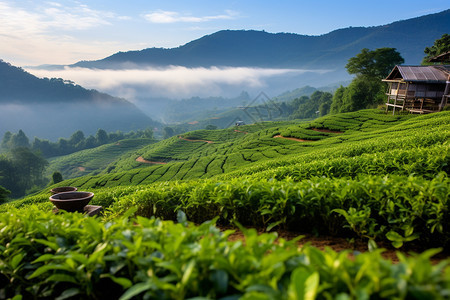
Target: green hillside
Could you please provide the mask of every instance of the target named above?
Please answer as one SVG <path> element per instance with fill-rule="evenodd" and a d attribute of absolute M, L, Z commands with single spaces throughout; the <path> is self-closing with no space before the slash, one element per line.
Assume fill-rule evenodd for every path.
<path fill-rule="evenodd" d="M 101 217 L 84 219 L 81 214 L 52 214 L 47 191 L 0 206 L 0 246 L 5 254 L 0 254 L 0 283 L 13 278 L 29 278 L 12 286 L 26 295 L 46 291 L 49 296 L 69 296 L 68 290 L 79 298 L 114 297 L 125 299 L 137 298 L 180 299 L 201 296 L 205 299 L 300 299 L 307 294 L 322 299 L 333 299 L 338 295 L 343 299 L 381 298 L 416 299 L 445 299 L 450 286 L 449 259 L 433 266 L 428 258 L 440 250 L 430 250 L 419 256 L 407 257 L 399 253 L 399 264 L 394 264 L 383 259 L 375 243 L 388 243 L 399 249 L 419 249 L 440 248 L 448 258 L 450 247 L 449 159 L 450 111 L 426 115 L 388 115 L 378 109 L 328 116 L 311 121 L 270 122 L 220 130 L 198 130 L 142 147 L 120 155 L 98 174 L 69 179 L 57 185 L 70 185 L 96 193 L 92 204 L 102 205 L 106 210 Z M 369 241 L 369 252 L 348 259 L 349 252 L 320 251 L 309 246 L 299 249 L 291 242 L 276 239 L 274 234 L 257 235 L 255 230 L 245 230 L 245 243 L 226 240 L 231 232 L 221 233 L 213 224 L 227 225 L 236 223 L 268 230 L 288 230 L 293 232 L 332 235 Z M 12 295 L 11 287 L 4 287 L 4 294 Z"/>
<path fill-rule="evenodd" d="M 62 174 L 64 178 L 68 179 L 90 174 L 98 174 L 119 157 L 125 154 L 130 156 L 132 152 L 144 146 L 156 142 L 152 139 L 139 138 L 141 139 L 127 139 L 114 143 L 100 146 L 92 149 L 88 149 L 64 156 L 51 158 L 49 161 L 50 164 L 46 171 L 47 175 L 50 176 L 53 172 L 58 171 Z"/>
<path fill-rule="evenodd" d="M 368 110 L 356 113 L 350 113 L 322 118 L 312 122 L 269 122 L 251 125 L 241 126 L 237 129 L 210 130 L 200 130 L 187 133 L 182 136 L 176 136 L 158 143 L 142 148 L 133 156 L 126 155 L 113 163 L 107 169 L 110 174 L 103 173 L 97 176 L 77 178 L 64 183 L 70 185 L 79 186 L 83 188 L 95 188 L 106 186 L 147 184 L 157 181 L 169 181 L 173 179 L 188 179 L 207 178 L 235 171 L 242 171 L 256 164 L 260 166 L 263 161 L 268 161 L 270 166 L 275 158 L 279 166 L 282 160 L 285 165 L 292 165 L 292 161 L 306 158 L 308 162 L 315 162 L 318 157 L 330 159 L 344 155 L 353 156 L 354 149 L 346 155 L 347 149 L 356 146 L 360 147 L 366 144 L 371 148 L 372 144 L 387 139 L 391 142 L 389 147 L 396 149 L 400 140 L 408 139 L 411 134 L 399 135 L 397 131 L 411 130 L 401 125 L 404 121 L 415 117 L 410 115 L 392 116 L 387 116 L 381 111 Z M 167 164 L 156 164 L 149 166 L 136 161 L 137 156 L 142 156 L 146 161 L 163 162 Z M 306 140 L 301 142 L 280 138 L 273 138 L 278 135 Z M 383 150 L 386 146 L 382 144 L 375 149 L 366 150 L 372 152 L 383 152 L 389 149 Z M 317 131 L 324 127 L 342 133 L 324 132 Z M 421 130 L 421 124 L 416 123 L 417 130 Z M 273 168 L 263 165 L 260 169 Z"/>
<path fill-rule="evenodd" d="M 381 110 L 366 110 L 357 112 L 328 116 L 308 122 L 269 122 L 219 130 L 198 130 L 129 151 L 117 156 L 117 145 L 107 145 L 92 151 L 85 151 L 52 162 L 52 166 L 65 163 L 76 169 L 80 165 L 103 171 L 95 175 L 72 178 L 58 184 L 75 186 L 82 190 L 94 190 L 97 194 L 94 201 L 119 212 L 125 207 L 138 206 L 144 216 L 156 215 L 165 218 L 174 218 L 174 212 L 178 209 L 184 209 L 191 221 L 202 222 L 219 216 L 221 222 L 228 223 L 237 220 L 248 225 L 285 228 L 298 231 L 298 201 L 302 201 L 300 188 L 313 182 L 330 187 L 328 192 L 317 187 L 317 197 L 325 197 L 323 201 L 333 201 L 334 193 L 344 193 L 323 213 L 323 207 L 308 208 L 310 214 L 318 218 L 314 221 L 308 219 L 308 225 L 316 223 L 319 227 L 310 229 L 333 235 L 331 228 L 338 219 L 341 224 L 351 226 L 352 235 L 388 240 L 387 234 L 393 225 L 385 217 L 373 219 L 379 229 L 359 228 L 373 224 L 351 224 L 352 220 L 343 212 L 340 218 L 334 209 L 341 209 L 340 197 L 362 197 L 357 205 L 373 211 L 373 193 L 367 192 L 362 196 L 353 195 L 356 189 L 375 189 L 386 197 L 386 182 L 395 186 L 389 193 L 402 192 L 406 181 L 420 182 L 422 186 L 439 182 L 448 190 L 448 161 L 449 111 L 423 116 L 409 115 L 387 115 Z M 280 190 L 279 185 L 285 184 L 294 191 L 292 195 L 285 195 L 290 207 L 277 207 L 277 197 L 271 189 Z M 47 194 L 43 194 L 11 203 L 10 207 L 32 202 L 47 202 Z M 448 246 L 448 237 L 441 239 L 424 235 L 425 240 L 437 242 L 439 246 Z M 354 189 L 339 191 L 342 184 L 355 184 Z M 444 234 L 446 221 L 439 216 L 437 221 Z M 230 203 L 224 203 L 222 187 L 233 194 L 225 197 Z M 344 204 L 348 212 L 355 204 L 347 199 Z M 255 204 L 253 198 L 246 194 L 257 193 L 260 197 Z M 427 197 L 434 201 L 439 196 L 427 193 Z M 130 197 L 125 197 L 118 202 L 118 196 L 130 193 Z M 249 211 L 240 216 L 242 208 Z M 331 219 L 323 220 L 325 212 Z M 127 141 L 134 146 L 137 141 Z M 202 210 L 202 214 L 197 214 L 196 209 Z M 348 228 L 340 234 L 347 234 Z M 159 206 L 163 211 L 157 212 Z M 257 191 L 251 191 L 254 186 Z"/>

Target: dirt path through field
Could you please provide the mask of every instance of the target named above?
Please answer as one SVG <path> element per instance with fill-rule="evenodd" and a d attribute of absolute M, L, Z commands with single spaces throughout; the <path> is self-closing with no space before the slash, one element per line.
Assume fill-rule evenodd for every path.
<path fill-rule="evenodd" d="M 285 139 L 292 140 L 300 142 L 314 142 L 314 140 L 298 139 L 299 138 L 289 137 L 284 137 L 280 135 L 276 135 L 272 137 L 275 138 L 280 138 Z"/>
<path fill-rule="evenodd" d="M 243 134 L 247 134 L 249 133 L 245 131 L 235 130 L 234 131 L 234 132 L 245 133 Z"/>
<path fill-rule="evenodd" d="M 200 140 L 190 139 L 184 138 L 180 136 L 179 135 L 179 139 L 180 139 L 191 142 L 204 142 L 208 143 L 210 144 L 215 142 L 212 141 L 204 140 Z"/>
<path fill-rule="evenodd" d="M 150 164 L 168 164 L 165 162 L 157 162 L 145 160 L 142 156 L 140 156 L 135 160 L 138 162 Z"/>

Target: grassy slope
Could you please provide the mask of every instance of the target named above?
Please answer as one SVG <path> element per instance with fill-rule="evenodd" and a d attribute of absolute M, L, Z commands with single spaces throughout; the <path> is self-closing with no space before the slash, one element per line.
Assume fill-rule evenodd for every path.
<path fill-rule="evenodd" d="M 85 189 L 120 186 L 150 184 L 157 181 L 184 180 L 217 177 L 223 179 L 262 172 L 266 176 L 274 176 L 287 170 L 275 168 L 285 167 L 305 169 L 308 164 L 316 165 L 321 160 L 342 160 L 346 158 L 377 153 L 388 155 L 392 150 L 399 149 L 407 150 L 418 146 L 445 142 L 448 137 L 448 112 L 426 116 L 400 115 L 395 116 L 387 115 L 380 111 L 368 110 L 357 112 L 324 117 L 311 122 L 270 122 L 239 127 L 239 133 L 233 129 L 213 130 L 215 131 L 202 130 L 186 133 L 183 138 L 196 141 L 189 141 L 175 137 L 150 145 L 144 140 L 135 140 L 123 141 L 118 145 L 112 144 L 62 157 L 52 161 L 50 172 L 61 169 L 66 178 L 74 176 L 79 172 L 78 166 L 86 167 L 86 172 L 102 173 L 92 176 L 84 176 L 64 181 L 60 184 L 73 185 Z M 284 136 L 311 140 L 311 142 L 300 142 L 272 137 L 279 134 Z M 165 162 L 165 165 L 140 163 L 135 160 L 139 155 L 149 161 Z M 341 131 L 341 134 L 314 131 L 310 128 L 324 128 Z M 426 142 L 435 138 L 436 141 Z"/>
<path fill-rule="evenodd" d="M 92 149 L 88 149 L 71 154 L 50 159 L 50 164 L 46 171 L 47 175 L 50 176 L 53 172 L 57 171 L 61 172 L 64 178 L 68 179 L 82 176 L 90 174 L 91 175 L 100 173 L 104 169 L 111 163 L 123 155 L 129 156 L 138 149 L 154 142 L 152 139 L 126 139 L 118 142 L 100 146 Z"/>
<path fill-rule="evenodd" d="M 235 171 L 240 171 L 264 161 L 286 161 L 287 165 L 293 160 L 307 156 L 312 161 L 316 160 L 316 154 L 327 158 L 336 155 L 337 151 L 365 140 L 392 134 L 390 127 L 415 117 L 409 115 L 397 116 L 387 116 L 379 111 L 364 111 L 356 113 L 352 113 L 322 118 L 312 122 L 301 122 L 294 124 L 290 122 L 265 123 L 239 127 L 239 133 L 232 129 L 217 130 L 213 131 L 201 130 L 187 133 L 183 137 L 194 141 L 187 141 L 176 137 L 142 148 L 136 153 L 151 161 L 167 162 L 167 165 L 153 165 L 149 166 L 135 161 L 135 156 L 125 155 L 108 167 L 109 173 L 104 172 L 98 176 L 77 178 L 65 183 L 85 188 L 110 187 L 120 185 L 129 185 L 148 184 L 159 181 L 181 180 L 203 178 L 209 178 Z M 311 140 L 311 142 L 300 142 L 272 137 L 279 134 L 284 136 Z M 336 130 L 342 130 L 343 134 L 318 132 L 309 128 L 325 128 Z M 213 141 L 209 143 L 203 141 Z"/>

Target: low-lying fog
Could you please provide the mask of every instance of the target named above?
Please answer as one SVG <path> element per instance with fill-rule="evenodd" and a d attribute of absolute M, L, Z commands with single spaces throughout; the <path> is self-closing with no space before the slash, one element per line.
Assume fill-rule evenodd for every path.
<path fill-rule="evenodd" d="M 26 70 L 39 77 L 60 78 L 73 81 L 86 88 L 96 89 L 114 96 L 122 97 L 134 103 L 146 113 L 157 119 L 163 108 L 162 99 L 185 99 L 193 97 L 235 97 L 243 91 L 247 91 L 251 97 L 256 95 L 263 91 L 272 98 L 283 92 L 307 85 L 322 86 L 337 81 L 335 76 L 326 76 L 333 74 L 332 70 L 277 69 L 266 68 L 232 67 L 189 68 L 180 66 L 171 66 L 163 68 L 128 69 L 124 70 L 73 68 L 69 67 L 59 70 L 32 69 Z"/>

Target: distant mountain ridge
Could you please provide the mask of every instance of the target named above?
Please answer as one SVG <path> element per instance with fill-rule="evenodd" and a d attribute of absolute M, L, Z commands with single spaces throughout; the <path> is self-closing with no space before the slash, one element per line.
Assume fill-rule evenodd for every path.
<path fill-rule="evenodd" d="M 95 101 L 99 103 L 102 102 L 105 104 L 118 104 L 134 106 L 126 100 L 93 90 L 89 90 L 77 85 L 70 81 L 59 78 L 38 78 L 22 69 L 5 62 L 0 59 L 0 103 L 24 103 L 28 104 L 49 103 L 55 103 L 73 101 L 79 101 L 86 102 Z"/>
<path fill-rule="evenodd" d="M 154 127 L 157 123 L 147 116 L 134 105 L 126 100 L 93 90 L 86 89 L 69 81 L 61 79 L 38 78 L 22 69 L 0 60 L 0 136 L 6 131 L 14 131 L 23 130 L 30 136 L 37 136 L 41 138 L 54 139 L 61 137 L 67 137 L 77 130 L 81 130 L 88 134 L 93 134 L 100 128 L 109 131 L 128 131 L 150 127 Z"/>
<path fill-rule="evenodd" d="M 190 67 L 235 66 L 282 68 L 303 68 L 307 69 L 332 68 L 342 68 L 349 58 L 353 56 L 363 48 L 373 49 L 383 47 L 392 47 L 397 49 L 405 59 L 406 64 L 419 64 L 424 55 L 423 51 L 426 46 L 432 45 L 434 41 L 445 33 L 450 32 L 450 9 L 442 12 L 395 22 L 384 26 L 364 27 L 353 27 L 335 30 L 329 33 L 318 36 L 309 36 L 290 33 L 268 33 L 264 31 L 224 30 L 203 37 L 176 48 L 151 48 L 135 51 L 119 52 L 103 59 L 94 61 L 80 61 L 70 66 L 77 67 L 115 69 L 143 67 L 148 66 L 161 66 L 176 65 Z"/>

